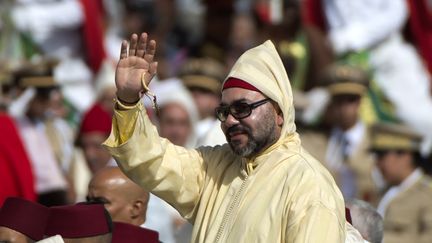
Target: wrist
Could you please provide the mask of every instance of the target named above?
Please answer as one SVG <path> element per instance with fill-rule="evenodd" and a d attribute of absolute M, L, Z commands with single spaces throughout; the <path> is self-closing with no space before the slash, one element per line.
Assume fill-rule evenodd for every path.
<path fill-rule="evenodd" d="M 129 106 L 137 104 L 140 100 L 140 97 L 139 96 L 126 98 L 122 97 L 121 96 L 117 94 L 117 100 L 121 103 L 125 105 Z"/>

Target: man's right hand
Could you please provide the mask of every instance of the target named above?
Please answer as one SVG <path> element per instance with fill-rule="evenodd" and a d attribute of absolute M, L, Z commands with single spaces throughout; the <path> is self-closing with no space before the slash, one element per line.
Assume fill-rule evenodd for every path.
<path fill-rule="evenodd" d="M 157 62 L 153 61 L 156 48 L 156 42 L 153 40 L 148 41 L 148 37 L 147 33 L 142 33 L 139 38 L 136 34 L 131 35 L 129 50 L 128 52 L 128 43 L 126 40 L 122 41 L 120 59 L 117 66 L 115 79 L 117 90 L 117 96 L 119 100 L 129 103 L 136 103 L 140 98 L 140 93 L 146 91 L 144 87 L 148 87 L 149 83 L 156 73 L 157 69 Z"/>

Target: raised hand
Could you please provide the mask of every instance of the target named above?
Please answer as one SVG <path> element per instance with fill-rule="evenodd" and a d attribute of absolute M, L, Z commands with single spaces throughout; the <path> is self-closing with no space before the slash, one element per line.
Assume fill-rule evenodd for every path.
<path fill-rule="evenodd" d="M 115 79 L 117 90 L 117 97 L 122 101 L 129 103 L 136 103 L 140 97 L 140 93 L 144 91 L 145 87 L 147 87 L 157 71 L 157 62 L 153 61 L 156 49 L 156 42 L 153 40 L 148 41 L 148 37 L 147 33 L 142 33 L 139 38 L 136 34 L 131 35 L 129 50 L 128 52 L 128 43 L 126 40 L 122 41 L 120 59 L 117 66 Z"/>

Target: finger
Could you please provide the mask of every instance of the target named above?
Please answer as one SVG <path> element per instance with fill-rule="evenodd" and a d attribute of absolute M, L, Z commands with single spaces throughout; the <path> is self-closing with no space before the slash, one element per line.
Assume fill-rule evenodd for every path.
<path fill-rule="evenodd" d="M 156 75 L 157 71 L 158 62 L 155 62 L 151 63 L 149 68 L 149 72 L 152 77 Z"/>
<path fill-rule="evenodd" d="M 133 34 L 132 35 L 130 41 L 129 52 L 129 56 L 135 56 L 136 52 L 138 37 L 135 33 Z"/>
<path fill-rule="evenodd" d="M 140 36 L 138 43 L 136 54 L 137 57 L 144 57 L 145 53 L 146 53 L 147 41 L 148 36 L 147 33 L 142 33 Z"/>
<path fill-rule="evenodd" d="M 156 50 L 156 42 L 155 40 L 151 40 L 149 43 L 148 47 L 145 54 L 144 58 L 147 62 L 152 63 L 153 61 Z"/>
<path fill-rule="evenodd" d="M 121 44 L 120 57 L 120 59 L 123 59 L 128 57 L 127 46 L 128 46 L 128 42 L 125 40 L 123 40 Z"/>

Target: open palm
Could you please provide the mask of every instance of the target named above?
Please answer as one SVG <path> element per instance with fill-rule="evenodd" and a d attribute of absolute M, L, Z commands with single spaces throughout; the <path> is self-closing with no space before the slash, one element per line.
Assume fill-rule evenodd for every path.
<path fill-rule="evenodd" d="M 140 92 L 144 91 L 145 87 L 147 87 L 153 77 L 156 73 L 158 63 L 153 61 L 156 48 L 156 43 L 154 40 L 148 41 L 148 36 L 146 33 L 142 33 L 139 38 L 136 34 L 131 35 L 129 50 L 128 52 L 128 42 L 124 41 L 122 42 L 120 58 L 116 71 L 116 77 L 117 95 L 119 99 L 130 103 L 137 102 L 140 96 Z"/>

